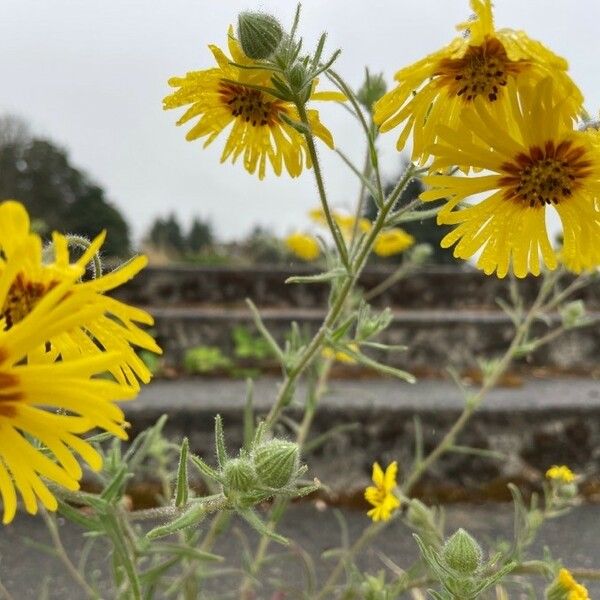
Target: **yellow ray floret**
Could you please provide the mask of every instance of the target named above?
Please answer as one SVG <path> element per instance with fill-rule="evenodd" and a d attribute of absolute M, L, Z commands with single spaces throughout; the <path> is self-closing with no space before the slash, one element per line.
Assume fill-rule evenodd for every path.
<path fill-rule="evenodd" d="M 261 63 L 246 58 L 230 27 L 228 39 L 229 58 L 218 46 L 211 45 L 210 49 L 217 63 L 215 68 L 189 72 L 183 77 L 174 77 L 169 80 L 169 85 L 177 89 L 163 100 L 165 110 L 187 106 L 187 110 L 176 124 L 180 125 L 197 118 L 197 122 L 186 134 L 187 141 L 205 138 L 204 147 L 208 146 L 226 129 L 230 128 L 220 162 L 230 159 L 233 163 L 241 156 L 246 170 L 253 174 L 257 171 L 260 179 L 264 178 L 268 161 L 276 175 L 280 175 L 284 166 L 292 178 L 300 175 L 304 166 L 310 169 L 311 163 L 304 136 L 286 122 L 284 117 L 300 122 L 298 111 L 292 103 L 280 99 L 261 88 L 274 89 L 271 83 L 272 70 L 260 67 Z M 333 148 L 333 140 L 330 133 L 320 120 L 318 111 L 311 109 L 307 111 L 311 132 Z M 316 100 L 345 100 L 343 94 L 332 92 L 313 92 L 311 99 Z"/>
<path fill-rule="evenodd" d="M 145 383 L 151 379 L 151 373 L 135 352 L 135 346 L 157 353 L 162 352 L 151 336 L 138 327 L 137 323 L 150 326 L 154 320 L 146 312 L 104 295 L 132 278 L 146 265 L 147 259 L 141 256 L 133 259 L 115 271 L 93 279 L 76 283 L 77 290 L 86 290 L 93 294 L 105 310 L 89 321 L 53 337 L 47 337 L 41 347 L 31 347 L 28 356 L 29 362 L 52 362 L 56 357 L 71 358 L 97 354 L 103 351 L 115 351 L 121 355 L 120 363 L 112 363 L 111 372 L 118 381 L 139 388 L 138 379 Z M 53 256 L 48 262 L 42 260 L 41 243 L 38 237 L 30 234 L 29 218 L 24 207 L 16 201 L 0 202 L 0 248 L 4 256 L 10 259 L 18 246 L 21 256 L 21 269 L 15 276 L 0 307 L 0 328 L 9 329 L 25 318 L 45 296 L 62 281 L 71 279 L 74 272 L 83 272 L 103 243 L 104 233 L 97 237 L 78 260 L 71 264 L 67 239 L 61 234 L 53 233 Z M 6 270 L 8 262 L 0 257 L 0 272 Z"/>
<path fill-rule="evenodd" d="M 564 119 L 568 111 L 554 93 L 552 80 L 546 79 L 535 85 L 522 85 L 501 116 L 494 114 L 485 101 L 476 98 L 473 111 L 463 113 L 459 124 L 454 128 L 443 126 L 438 127 L 439 142 L 431 146 L 430 151 L 435 157 L 431 168 L 443 170 L 453 165 L 463 165 L 491 172 L 477 177 L 434 175 L 423 178 L 431 188 L 420 195 L 424 201 L 448 199 L 438 214 L 438 223 L 456 226 L 441 242 L 442 247 L 454 246 L 454 257 L 468 259 L 481 250 L 476 265 L 488 274 L 495 273 L 502 278 L 512 269 L 518 278 L 529 273 L 540 275 L 542 262 L 550 269 L 557 268 L 558 254 L 549 241 L 546 220 L 548 211 L 556 211 L 562 223 L 564 243 L 560 255 L 573 271 L 578 271 L 600 265 L 600 147 L 594 134 L 576 130 Z M 483 198 L 478 202 L 464 203 L 466 198 L 475 194 Z"/>
<path fill-rule="evenodd" d="M 461 113 L 473 111 L 476 98 L 486 104 L 492 114 L 501 114 L 516 85 L 524 81 L 536 82 L 550 75 L 554 80 L 556 95 L 564 98 L 571 115 L 579 111 L 583 101 L 581 93 L 567 74 L 567 63 L 540 43 L 529 38 L 523 31 L 494 28 L 491 0 L 470 0 L 475 19 L 457 27 L 466 31 L 464 36 L 455 39 L 446 47 L 399 71 L 394 78 L 399 84 L 376 103 L 374 117 L 382 132 L 401 127 L 397 148 L 401 151 L 412 131 L 413 135 L 413 160 L 425 162 L 429 155 L 429 147 L 437 138 L 436 126 L 440 124 L 453 128 L 458 127 Z"/>
<path fill-rule="evenodd" d="M 101 468 L 102 460 L 97 451 L 78 436 L 98 427 L 122 439 L 126 439 L 123 412 L 114 402 L 131 398 L 136 394 L 134 389 L 116 382 L 93 377 L 115 367 L 123 358 L 113 352 L 43 364 L 30 364 L 25 360 L 30 353 L 43 346 L 48 338 L 54 339 L 100 316 L 105 310 L 94 291 L 77 287 L 76 280 L 84 273 L 82 268 L 74 268 L 48 291 L 24 317 L 8 329 L 0 329 L 0 495 L 3 506 L 3 523 L 8 523 L 15 517 L 18 495 L 22 498 L 26 511 L 36 514 L 39 500 L 48 510 L 56 510 L 57 502 L 45 480 L 70 490 L 78 489 L 83 470 L 74 455 L 80 456 L 94 471 Z M 27 254 L 25 246 L 30 241 L 26 239 L 21 246 L 14 244 L 0 274 L 0 305 L 4 305 L 16 277 L 26 268 Z"/>
<path fill-rule="evenodd" d="M 374 508 L 370 509 L 367 514 L 376 522 L 388 520 L 400 505 L 400 501 L 395 494 L 394 491 L 397 485 L 396 479 L 397 473 L 397 462 L 394 461 L 383 471 L 378 463 L 374 463 L 373 468 L 372 478 L 374 485 L 366 488 L 365 493 L 365 498 Z"/>

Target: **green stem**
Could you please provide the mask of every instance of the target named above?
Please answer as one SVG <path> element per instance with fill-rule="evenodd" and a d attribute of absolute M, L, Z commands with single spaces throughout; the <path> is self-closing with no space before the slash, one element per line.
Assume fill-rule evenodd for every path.
<path fill-rule="evenodd" d="M 328 203 L 320 163 L 318 159 L 314 138 L 310 126 L 305 106 L 301 101 L 297 101 L 297 108 L 301 122 L 306 126 L 307 130 L 304 135 L 311 160 L 322 208 L 341 260 L 348 269 L 348 253 L 343 239 L 340 234 L 339 229 L 335 223 Z"/>
<path fill-rule="evenodd" d="M 355 259 L 352 264 L 350 274 L 346 278 L 339 291 L 336 300 L 328 312 L 321 326 L 300 357 L 295 367 L 289 371 L 284 380 L 274 403 L 265 420 L 266 428 L 272 427 L 288 402 L 297 379 L 304 371 L 320 348 L 326 335 L 341 313 L 348 296 L 361 273 L 365 265 L 375 239 L 385 223 L 388 214 L 394 205 L 396 200 L 411 179 L 414 172 L 412 165 L 407 170 L 387 199 L 378 214 L 372 229 L 364 239 Z M 401 210 L 408 211 L 412 209 L 414 203 L 410 203 Z M 316 155 L 312 157 L 316 164 L 318 160 Z"/>
<path fill-rule="evenodd" d="M 61 561 L 72 578 L 83 591 L 88 598 L 98 598 L 97 594 L 89 585 L 70 559 L 65 549 L 59 534 L 56 522 L 47 512 L 42 506 L 40 511 L 49 532 L 55 550 L 58 557 Z"/>
<path fill-rule="evenodd" d="M 378 195 L 375 199 L 378 206 L 383 206 L 384 193 L 379 168 L 377 151 L 375 145 L 375 138 L 372 127 L 365 118 L 359 103 L 355 95 L 351 89 L 342 78 L 334 70 L 329 69 L 327 75 L 332 82 L 344 93 L 352 105 L 362 127 L 368 142 L 368 155 L 373 169 Z"/>

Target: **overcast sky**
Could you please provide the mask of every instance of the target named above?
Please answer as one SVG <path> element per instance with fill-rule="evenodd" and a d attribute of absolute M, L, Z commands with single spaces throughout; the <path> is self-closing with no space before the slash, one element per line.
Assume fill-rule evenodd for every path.
<path fill-rule="evenodd" d="M 139 239 L 154 218 L 174 210 L 184 223 L 196 214 L 211 220 L 222 239 L 240 238 L 257 222 L 281 234 L 307 224 L 306 211 L 318 203 L 310 171 L 297 180 L 270 175 L 262 182 L 245 172 L 241 165 L 218 164 L 223 140 L 217 140 L 205 151 L 200 143 L 186 143 L 183 129 L 175 127 L 176 111 L 162 112 L 161 100 L 169 89 L 166 82 L 170 76 L 214 66 L 206 44 L 224 45 L 227 27 L 242 9 L 259 9 L 275 13 L 286 26 L 291 20 L 295 3 L 282 0 L 256 3 L 221 0 L 0 0 L 0 113 L 15 113 L 29 122 L 35 134 L 46 135 L 69 150 L 73 164 L 84 169 L 107 190 L 108 196 L 125 214 Z M 455 34 L 454 26 L 469 16 L 468 0 L 304 0 L 301 31 L 311 45 L 323 29 L 329 33 L 329 49 L 343 48 L 337 68 L 354 86 L 360 83 L 365 65 L 391 79 L 397 69 L 446 44 Z M 588 110 L 596 115 L 600 106 L 599 32 L 600 0 L 496 0 L 496 25 L 523 29 L 569 60 L 573 77 L 582 88 Z M 357 184 L 337 156 L 323 147 L 321 153 L 331 201 L 339 207 L 350 206 L 356 194 Z M 364 150 L 356 127 L 342 108 L 329 106 L 322 110 L 322 118 L 333 132 L 337 145 L 361 163 Z M 400 162 L 391 132 L 382 142 L 384 172 L 391 177 Z"/>

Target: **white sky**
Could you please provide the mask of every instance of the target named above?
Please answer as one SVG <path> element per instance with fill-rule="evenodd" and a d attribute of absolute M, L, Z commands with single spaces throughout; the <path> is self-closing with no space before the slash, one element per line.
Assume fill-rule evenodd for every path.
<path fill-rule="evenodd" d="M 276 14 L 285 25 L 290 23 L 296 2 L 275 0 L 254 3 L 229 0 L 0 0 L 0 113 L 18 114 L 30 123 L 35 134 L 46 135 L 68 149 L 73 163 L 84 169 L 107 190 L 108 197 L 125 213 L 138 239 L 155 217 L 175 210 L 184 224 L 195 213 L 211 220 L 220 238 L 240 238 L 257 222 L 282 233 L 307 224 L 306 211 L 317 204 L 311 171 L 296 180 L 270 175 L 262 182 L 246 173 L 241 165 L 218 164 L 224 139 L 203 150 L 201 142 L 189 143 L 184 140 L 184 129 L 175 127 L 176 111 L 162 112 L 161 100 L 169 90 L 166 81 L 170 76 L 213 66 L 207 43 L 225 44 L 227 27 L 241 10 L 258 9 Z M 365 64 L 374 72 L 383 71 L 390 82 L 395 70 L 446 44 L 455 35 L 454 26 L 469 16 L 468 0 L 304 0 L 301 31 L 310 47 L 323 29 L 329 33 L 329 49 L 343 48 L 336 69 L 354 85 L 360 84 Z M 572 75 L 584 92 L 587 110 L 596 115 L 600 106 L 600 77 L 598 43 L 600 0 L 496 0 L 496 25 L 523 29 L 569 60 Z M 339 207 L 350 206 L 358 188 L 355 180 L 335 154 L 322 147 L 321 154 L 331 202 Z M 332 131 L 339 147 L 361 164 L 364 150 L 357 127 L 343 109 L 331 105 L 322 110 L 322 118 Z M 392 176 L 401 160 L 394 148 L 395 133 L 390 132 L 381 143 L 384 172 Z"/>

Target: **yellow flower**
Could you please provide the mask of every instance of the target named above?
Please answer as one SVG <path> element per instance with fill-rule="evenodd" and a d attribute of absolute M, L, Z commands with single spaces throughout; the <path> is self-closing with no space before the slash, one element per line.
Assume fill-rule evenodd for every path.
<path fill-rule="evenodd" d="M 288 249 L 296 256 L 307 262 L 316 260 L 320 254 L 320 247 L 317 240 L 313 236 L 299 232 L 295 232 L 286 238 L 285 243 Z"/>
<path fill-rule="evenodd" d="M 388 257 L 402 252 L 414 244 L 415 238 L 400 228 L 393 228 L 380 232 L 375 239 L 373 247 L 374 253 L 382 257 Z"/>
<path fill-rule="evenodd" d="M 375 104 L 374 119 L 383 133 L 401 125 L 402 129 L 397 144 L 398 151 L 403 148 L 409 135 L 413 132 L 413 160 L 426 161 L 438 133 L 437 126 L 441 124 L 454 129 L 459 127 L 462 112 L 473 112 L 476 98 L 487 106 L 494 118 L 505 110 L 515 85 L 523 81 L 536 82 L 550 75 L 555 81 L 555 93 L 564 98 L 572 115 L 579 111 L 583 100 L 581 93 L 567 74 L 567 62 L 521 31 L 494 28 L 491 0 L 470 0 L 475 20 L 459 25 L 459 29 L 465 30 L 465 36 L 456 38 L 446 47 L 399 71 L 395 77 L 399 84 Z"/>
<path fill-rule="evenodd" d="M 492 174 L 475 177 L 435 175 L 422 178 L 432 189 L 421 193 L 421 200 L 449 199 L 438 214 L 438 223 L 457 225 L 441 242 L 442 248 L 456 244 L 453 256 L 468 259 L 481 249 L 477 265 L 488 274 L 496 272 L 499 278 L 506 276 L 511 265 L 516 276 L 523 277 L 529 272 L 539 276 L 541 259 L 550 270 L 557 267 L 557 254 L 549 242 L 546 224 L 547 208 L 555 209 L 562 221 L 564 242 L 562 256 L 572 269 L 577 271 L 600 264 L 600 147 L 588 133 L 575 130 L 564 119 L 564 104 L 553 93 L 551 80 L 547 79 L 534 86 L 523 86 L 501 116 L 494 115 L 483 100 L 475 100 L 474 111 L 462 115 L 460 124 L 453 129 L 441 126 L 438 130 L 441 141 L 431 148 L 435 155 L 432 169 L 443 169 L 452 165 L 464 165 L 487 170 Z M 485 196 L 481 202 L 459 206 L 466 197 L 480 193 Z M 465 134 L 465 128 L 474 135 Z"/>
<path fill-rule="evenodd" d="M 326 359 L 333 359 L 338 362 L 346 364 L 356 364 L 356 360 L 349 354 L 343 351 L 335 350 L 330 347 L 324 347 L 321 353 L 322 357 Z M 348 345 L 349 349 L 354 352 L 358 352 L 359 348 L 356 343 L 352 343 Z"/>
<path fill-rule="evenodd" d="M 93 355 L 73 358 L 63 356 L 60 362 L 30 363 L 27 356 L 40 352 L 48 339 L 58 339 L 100 317 L 106 309 L 93 290 L 76 284 L 83 271 L 80 265 L 71 269 L 36 301 L 34 306 L 8 329 L 0 328 L 0 495 L 4 507 L 3 522 L 8 523 L 14 518 L 17 506 L 17 494 L 21 496 L 26 510 L 33 515 L 37 512 L 38 500 L 49 510 L 57 510 L 57 501 L 42 477 L 69 490 L 78 490 L 82 469 L 74 455 L 79 455 L 94 471 L 101 468 L 102 460 L 96 450 L 78 436 L 98 427 L 126 440 L 123 412 L 114 402 L 135 396 L 135 389 L 115 382 L 93 377 L 118 366 L 122 358 L 115 352 L 97 352 Z M 4 305 L 20 273 L 27 272 L 31 245 L 36 245 L 39 253 L 43 250 L 38 236 L 28 236 L 19 244 L 13 240 L 7 245 L 11 250 L 0 273 L 0 306 Z M 41 450 L 37 443 L 42 444 L 48 451 Z"/>
<path fill-rule="evenodd" d="M 165 110 L 191 105 L 176 124 L 181 125 L 199 116 L 198 122 L 186 134 L 187 141 L 205 138 L 204 147 L 208 146 L 224 130 L 232 125 L 221 158 L 221 163 L 230 158 L 233 163 L 242 155 L 245 169 L 253 174 L 258 169 L 259 179 L 265 178 L 267 159 L 276 175 L 281 175 L 283 164 L 292 178 L 300 175 L 304 164 L 310 169 L 311 163 L 304 136 L 284 121 L 282 115 L 296 121 L 301 121 L 297 110 L 291 102 L 284 101 L 265 91 L 256 89 L 250 86 L 274 89 L 271 83 L 272 70 L 259 68 L 261 63 L 248 58 L 243 52 L 230 27 L 228 38 L 228 47 L 231 58 L 215 45 L 209 46 L 217 63 L 217 68 L 189 72 L 183 77 L 174 77 L 169 80 L 169 85 L 177 90 L 163 99 Z M 328 146 L 333 147 L 333 137 L 320 121 L 318 111 L 307 110 L 309 123 L 313 134 L 322 139 Z M 336 92 L 312 92 L 311 100 L 345 100 L 344 96 Z M 250 68 L 243 68 L 231 63 L 236 63 Z"/>
<path fill-rule="evenodd" d="M 332 214 L 333 219 L 339 227 L 342 232 L 346 237 L 350 237 L 354 229 L 355 223 L 359 232 L 368 233 L 372 227 L 372 223 L 369 219 L 361 217 L 357 220 L 354 216 L 334 210 Z M 327 227 L 327 221 L 323 209 L 321 207 L 309 210 L 309 218 L 319 225 Z"/>
<path fill-rule="evenodd" d="M 589 596 L 587 588 L 583 585 L 578 583 L 567 569 L 561 568 L 555 581 L 552 585 L 549 591 L 553 593 L 552 597 L 561 597 L 565 600 L 589 600 Z"/>
<path fill-rule="evenodd" d="M 159 354 L 161 350 L 151 337 L 135 324 L 153 325 L 153 318 L 143 311 L 102 294 L 112 290 L 134 277 L 146 264 L 148 260 L 140 255 L 116 270 L 91 280 L 77 282 L 74 289 L 91 292 L 104 309 L 93 318 L 55 336 L 47 336 L 39 347 L 30 347 L 27 355 L 29 363 L 52 362 L 58 357 L 67 358 L 98 355 L 104 351 L 117 351 L 121 358 L 111 364 L 110 371 L 117 381 L 139 389 L 138 379 L 147 384 L 152 374 L 131 346 L 137 346 Z M 77 261 L 70 263 L 67 238 L 57 233 L 53 234 L 53 259 L 49 262 L 43 261 L 39 237 L 30 234 L 29 217 L 24 207 L 16 201 L 0 202 L 0 248 L 6 259 L 0 258 L 0 273 L 7 271 L 10 260 L 18 251 L 21 255 L 20 270 L 15 273 L 10 286 L 0 305 L 0 329 L 9 330 L 25 318 L 42 300 L 46 295 L 62 282 L 73 278 L 73 274 L 83 272 L 103 243 L 105 234 L 99 235 Z"/>
<path fill-rule="evenodd" d="M 373 468 L 372 479 L 375 485 L 367 487 L 365 491 L 365 500 L 375 507 L 369 510 L 367 514 L 371 517 L 373 521 L 387 521 L 392 515 L 392 514 L 400 505 L 399 499 L 395 496 L 394 491 L 397 485 L 396 479 L 397 473 L 397 462 L 393 461 L 386 469 L 385 474 L 378 463 L 374 463 Z"/>
<path fill-rule="evenodd" d="M 551 480 L 566 484 L 571 483 L 575 480 L 575 476 L 568 466 L 559 466 L 555 465 L 548 469 L 546 473 L 546 477 Z"/>

